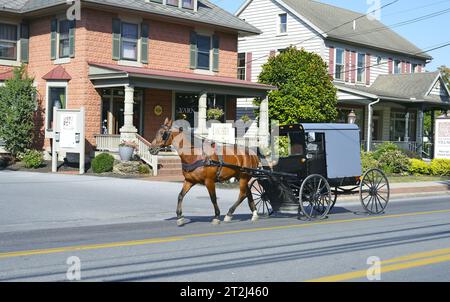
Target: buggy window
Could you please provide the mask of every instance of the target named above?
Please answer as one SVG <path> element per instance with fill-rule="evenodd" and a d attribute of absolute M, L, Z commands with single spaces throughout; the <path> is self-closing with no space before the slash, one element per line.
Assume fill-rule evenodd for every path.
<path fill-rule="evenodd" d="M 310 152 L 323 153 L 325 148 L 324 147 L 324 133 L 310 132 L 309 131 L 306 135 L 307 146 L 308 152 Z"/>
<path fill-rule="evenodd" d="M 293 133 L 289 133 L 289 143 L 290 141 L 289 148 L 289 155 L 303 155 L 305 154 L 304 149 L 304 138 L 303 133 L 297 132 L 291 132 Z"/>

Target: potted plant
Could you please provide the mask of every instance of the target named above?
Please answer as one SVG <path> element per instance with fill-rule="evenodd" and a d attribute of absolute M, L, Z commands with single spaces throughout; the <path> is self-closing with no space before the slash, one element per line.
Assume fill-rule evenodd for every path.
<path fill-rule="evenodd" d="M 220 120 L 224 115 L 224 110 L 220 108 L 212 108 L 208 110 L 207 111 L 207 119 L 210 120 L 215 120 L 220 121 Z"/>
<path fill-rule="evenodd" d="M 130 161 L 132 157 L 135 150 L 136 148 L 137 150 L 137 144 L 131 141 L 122 141 L 122 142 L 119 146 L 119 154 L 122 161 Z"/>

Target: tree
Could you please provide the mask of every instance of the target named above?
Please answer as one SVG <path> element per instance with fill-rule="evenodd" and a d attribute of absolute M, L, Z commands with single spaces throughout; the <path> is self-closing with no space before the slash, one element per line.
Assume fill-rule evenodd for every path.
<path fill-rule="evenodd" d="M 441 73 L 443 77 L 445 82 L 446 82 L 448 88 L 449 87 L 450 89 L 450 68 L 444 65 L 442 65 L 442 66 L 438 68 Z"/>
<path fill-rule="evenodd" d="M 331 78 L 328 73 L 328 66 L 319 55 L 292 47 L 290 47 L 277 56 L 270 58 L 268 62 L 262 66 L 263 70 L 259 76 L 259 82 L 266 84 L 277 86 L 278 90 L 270 92 L 269 97 L 269 119 L 276 120 L 283 124 L 292 124 L 310 122 L 334 122 L 337 116 L 337 90 L 333 84 Z M 261 101 L 256 100 L 256 104 L 259 105 Z"/>
<path fill-rule="evenodd" d="M 0 88 L 0 137 L 4 140 L 6 149 L 15 157 L 19 154 L 24 152 L 31 148 L 33 141 L 34 119 L 34 113 L 36 108 L 36 104 L 33 97 L 36 95 L 36 90 L 33 84 L 33 79 L 29 78 L 25 71 L 24 66 L 14 68 L 13 78 L 6 81 L 4 86 Z"/>

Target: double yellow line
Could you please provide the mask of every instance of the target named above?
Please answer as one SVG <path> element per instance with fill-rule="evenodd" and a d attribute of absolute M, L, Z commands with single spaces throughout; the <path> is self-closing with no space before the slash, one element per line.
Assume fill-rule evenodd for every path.
<path fill-rule="evenodd" d="M 432 211 L 408 213 L 380 216 L 372 216 L 361 218 L 338 220 L 323 221 L 289 225 L 246 229 L 230 231 L 216 232 L 196 234 L 178 236 L 162 238 L 157 238 L 140 240 L 89 245 L 73 246 L 45 249 L 0 253 L 0 259 L 29 256 L 46 255 L 60 253 L 95 250 L 146 245 L 168 243 L 197 238 L 219 236 L 238 234 L 282 230 L 312 227 L 320 225 L 329 225 L 347 223 L 381 220 L 399 218 L 419 216 L 435 214 L 450 213 L 450 209 Z"/>
<path fill-rule="evenodd" d="M 381 262 L 381 279 L 384 273 L 403 270 L 446 262 L 450 261 L 450 247 L 445 249 L 442 249 L 425 252 L 403 256 L 387 260 Z M 367 269 L 340 274 L 309 280 L 306 282 L 338 282 L 366 278 L 367 276 Z"/>

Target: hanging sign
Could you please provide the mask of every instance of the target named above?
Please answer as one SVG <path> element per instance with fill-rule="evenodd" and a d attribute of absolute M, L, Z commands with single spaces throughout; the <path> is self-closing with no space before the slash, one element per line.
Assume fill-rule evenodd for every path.
<path fill-rule="evenodd" d="M 450 118 L 437 118 L 435 124 L 435 151 L 434 158 L 439 159 L 450 159 Z"/>

